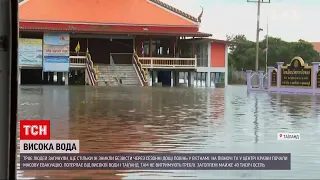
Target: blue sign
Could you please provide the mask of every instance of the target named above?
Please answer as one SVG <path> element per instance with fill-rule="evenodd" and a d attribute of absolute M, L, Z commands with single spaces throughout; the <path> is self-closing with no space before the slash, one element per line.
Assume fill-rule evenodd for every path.
<path fill-rule="evenodd" d="M 19 53 L 18 57 L 19 61 L 19 65 L 36 65 L 41 66 L 42 64 L 42 56 L 43 58 L 42 51 L 42 39 L 30 39 L 20 38 L 19 41 Z"/>
<path fill-rule="evenodd" d="M 44 57 L 43 66 L 43 72 L 69 72 L 70 68 L 69 60 L 69 56 L 46 56 Z"/>
<path fill-rule="evenodd" d="M 69 49 L 70 37 L 68 33 L 46 33 L 44 34 L 43 43 L 43 53 L 44 57 L 43 64 L 43 71 L 46 72 L 69 72 L 70 67 L 69 60 L 69 53 L 70 53 Z"/>

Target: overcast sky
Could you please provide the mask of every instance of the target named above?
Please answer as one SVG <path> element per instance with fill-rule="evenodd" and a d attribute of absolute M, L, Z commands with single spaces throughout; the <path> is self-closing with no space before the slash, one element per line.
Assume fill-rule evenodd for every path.
<path fill-rule="evenodd" d="M 256 34 L 257 3 L 247 3 L 247 0 L 161 0 L 184 11 L 196 17 L 200 14 L 201 10 L 200 6 L 204 7 L 204 13 L 199 31 L 212 33 L 214 38 L 225 39 L 226 34 L 244 34 L 251 40 L 255 40 Z M 296 41 L 300 39 L 315 42 L 320 42 L 320 0 L 271 0 L 271 4 L 262 4 L 261 9 L 261 26 L 264 30 L 261 34 L 260 38 L 267 34 L 266 33 L 267 18 L 269 23 L 269 35 L 272 36 L 279 37 L 287 41 Z"/>

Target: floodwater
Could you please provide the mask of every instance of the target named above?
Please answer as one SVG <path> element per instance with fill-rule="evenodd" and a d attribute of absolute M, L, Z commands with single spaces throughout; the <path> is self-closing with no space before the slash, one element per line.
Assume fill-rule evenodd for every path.
<path fill-rule="evenodd" d="M 320 97 L 299 95 L 285 95 L 262 93 L 246 93 L 246 86 L 230 86 L 225 89 L 185 88 L 102 87 L 44 86 L 40 87 L 30 86 L 22 86 L 20 90 L 20 102 L 19 119 L 51 119 L 51 136 L 55 139 L 80 139 L 80 152 L 204 152 L 208 153 L 223 152 L 253 152 L 292 153 L 292 170 L 288 171 L 156 171 L 152 172 L 142 171 L 132 171 L 128 172 L 112 171 L 19 171 L 18 177 L 46 179 L 199 179 L 268 179 L 276 178 L 299 179 L 320 179 L 320 153 Z M 301 141 L 278 141 L 276 135 L 281 132 L 301 133 Z"/>

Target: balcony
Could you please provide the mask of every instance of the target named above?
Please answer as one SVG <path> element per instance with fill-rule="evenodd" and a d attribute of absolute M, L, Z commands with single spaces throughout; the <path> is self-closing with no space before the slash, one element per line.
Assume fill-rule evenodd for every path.
<path fill-rule="evenodd" d="M 85 68 L 86 66 L 87 61 L 87 57 L 85 56 L 71 56 L 69 57 L 70 61 L 70 67 L 79 68 Z"/>
<path fill-rule="evenodd" d="M 139 60 L 142 66 L 142 68 L 162 69 L 195 69 L 197 64 L 197 58 L 177 58 L 159 57 L 139 57 Z"/>

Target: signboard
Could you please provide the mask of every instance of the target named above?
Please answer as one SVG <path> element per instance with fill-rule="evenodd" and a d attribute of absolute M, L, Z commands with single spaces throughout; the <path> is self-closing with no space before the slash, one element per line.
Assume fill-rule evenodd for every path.
<path fill-rule="evenodd" d="M 46 72 L 69 72 L 69 57 L 63 56 L 45 56 L 44 58 L 43 71 Z"/>
<path fill-rule="evenodd" d="M 68 33 L 46 33 L 44 34 L 43 53 L 44 58 L 43 61 L 43 71 L 46 72 L 69 72 L 70 67 L 69 60 L 69 50 L 70 38 Z"/>
<path fill-rule="evenodd" d="M 42 51 L 42 39 L 33 39 L 19 38 L 19 54 L 18 52 L 19 65 L 32 65 L 41 66 L 42 64 L 42 56 L 43 58 Z"/>
<path fill-rule="evenodd" d="M 281 69 L 281 87 L 310 88 L 312 88 L 312 66 L 308 66 L 308 64 L 305 64 L 302 58 L 298 57 L 296 57 L 292 59 L 292 61 L 286 66 L 282 66 Z"/>
<path fill-rule="evenodd" d="M 277 69 L 274 69 L 271 73 L 271 85 L 272 87 L 276 87 L 277 85 Z"/>

